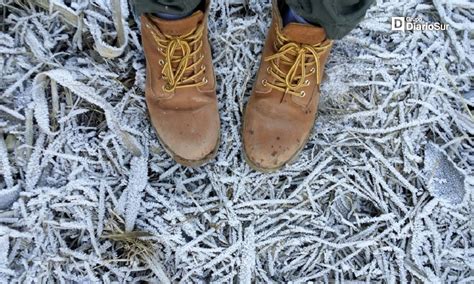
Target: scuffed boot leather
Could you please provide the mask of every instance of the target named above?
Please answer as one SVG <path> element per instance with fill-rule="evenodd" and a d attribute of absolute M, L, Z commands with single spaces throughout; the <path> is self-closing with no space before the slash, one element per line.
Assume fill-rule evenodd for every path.
<path fill-rule="evenodd" d="M 210 1 L 206 1 L 205 12 L 197 11 L 190 16 L 179 20 L 166 20 L 147 14 L 141 15 L 141 26 L 142 40 L 146 58 L 146 100 L 151 121 L 164 148 L 178 163 L 188 166 L 197 166 L 202 164 L 215 156 L 219 145 L 220 127 L 214 74 L 208 36 L 207 19 Z"/>
<path fill-rule="evenodd" d="M 268 32 L 256 81 L 245 111 L 242 131 L 245 157 L 250 166 L 257 170 L 267 172 L 277 170 L 297 157 L 298 153 L 304 148 L 315 122 L 320 95 L 319 86 L 322 78 L 324 66 L 330 51 L 333 42 L 326 38 L 326 34 L 323 28 L 307 24 L 291 23 L 283 27 L 279 4 L 273 0 L 273 18 L 271 26 Z"/>

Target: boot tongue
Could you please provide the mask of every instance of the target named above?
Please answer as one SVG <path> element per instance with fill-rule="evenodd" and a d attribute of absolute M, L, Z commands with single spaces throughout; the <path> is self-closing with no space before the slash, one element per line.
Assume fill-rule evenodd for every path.
<path fill-rule="evenodd" d="M 305 44 L 314 45 L 320 43 L 326 39 L 326 34 L 323 28 L 307 24 L 295 23 L 288 23 L 283 29 L 283 34 L 290 40 L 301 44 Z"/>
<path fill-rule="evenodd" d="M 199 22 L 203 21 L 204 15 L 202 11 L 196 11 L 190 16 L 182 19 L 174 20 L 167 20 L 156 17 L 150 17 L 150 19 L 158 28 L 161 32 L 173 36 L 178 36 L 186 34 L 190 32 L 195 29 Z"/>

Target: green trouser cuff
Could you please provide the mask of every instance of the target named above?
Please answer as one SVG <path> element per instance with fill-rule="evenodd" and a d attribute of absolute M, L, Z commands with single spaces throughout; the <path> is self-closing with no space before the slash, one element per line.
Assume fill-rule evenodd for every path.
<path fill-rule="evenodd" d="M 285 0 L 287 5 L 296 13 L 311 23 L 322 26 L 325 30 L 329 38 L 334 39 L 340 39 L 354 29 L 357 25 L 364 17 L 367 10 L 376 0 Z M 185 16 L 190 14 L 201 4 L 203 0 L 132 0 L 137 14 L 148 13 L 164 13 L 179 16 Z"/>
<path fill-rule="evenodd" d="M 144 13 L 164 13 L 172 15 L 181 16 L 186 16 L 192 13 L 202 2 L 202 0 L 132 0 L 137 15 Z"/>
<path fill-rule="evenodd" d="M 376 0 L 286 0 L 287 5 L 296 13 L 309 22 L 323 27 L 330 39 L 340 39 L 356 27 L 359 22 L 363 20 L 366 12 L 375 1 Z"/>

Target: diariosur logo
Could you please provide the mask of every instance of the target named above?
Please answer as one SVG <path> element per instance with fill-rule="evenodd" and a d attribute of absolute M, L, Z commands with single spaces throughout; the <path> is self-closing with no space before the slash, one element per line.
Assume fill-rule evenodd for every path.
<path fill-rule="evenodd" d="M 447 24 L 436 22 L 431 23 L 423 22 L 422 18 L 408 17 L 391 17 L 391 27 L 392 31 L 433 31 L 446 30 L 449 28 L 449 24 Z"/>

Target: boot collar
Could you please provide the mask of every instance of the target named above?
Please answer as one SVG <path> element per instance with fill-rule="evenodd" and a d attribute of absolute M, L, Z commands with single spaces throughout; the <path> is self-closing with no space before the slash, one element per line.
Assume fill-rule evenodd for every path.
<path fill-rule="evenodd" d="M 190 16 L 182 19 L 174 20 L 167 20 L 154 16 L 148 14 L 147 17 L 151 23 L 152 23 L 164 34 L 174 36 L 178 36 L 183 35 L 189 33 L 193 30 L 203 21 L 204 17 L 203 12 L 199 10 L 195 12 Z"/>
<path fill-rule="evenodd" d="M 303 44 L 315 45 L 322 42 L 328 38 L 325 31 L 323 27 L 315 26 L 310 24 L 296 23 L 290 23 L 283 27 L 283 22 L 280 10 L 281 6 L 278 0 L 272 0 L 272 15 L 277 27 L 288 39 L 290 41 L 298 43 Z"/>

